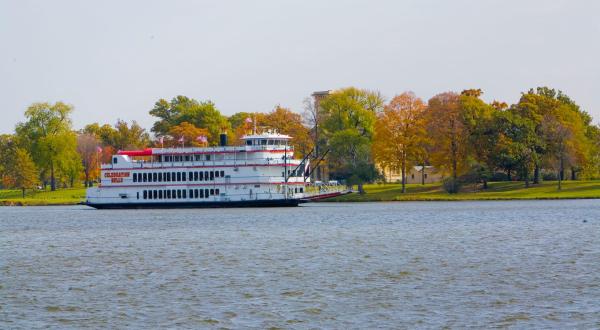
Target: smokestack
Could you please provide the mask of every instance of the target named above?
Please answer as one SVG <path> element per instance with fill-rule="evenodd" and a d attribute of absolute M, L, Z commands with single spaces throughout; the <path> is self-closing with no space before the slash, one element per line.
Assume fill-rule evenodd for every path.
<path fill-rule="evenodd" d="M 220 136 L 220 146 L 227 146 L 228 142 L 228 138 L 226 133 L 221 133 Z"/>

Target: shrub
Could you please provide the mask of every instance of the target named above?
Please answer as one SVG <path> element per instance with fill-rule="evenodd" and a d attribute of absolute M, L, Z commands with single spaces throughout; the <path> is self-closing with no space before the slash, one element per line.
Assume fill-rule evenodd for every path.
<path fill-rule="evenodd" d="M 445 191 L 451 194 L 459 193 L 461 185 L 460 181 L 451 177 L 443 180 L 443 187 Z"/>
<path fill-rule="evenodd" d="M 489 181 L 493 182 L 508 181 L 508 176 L 506 173 L 502 172 L 494 172 Z"/>

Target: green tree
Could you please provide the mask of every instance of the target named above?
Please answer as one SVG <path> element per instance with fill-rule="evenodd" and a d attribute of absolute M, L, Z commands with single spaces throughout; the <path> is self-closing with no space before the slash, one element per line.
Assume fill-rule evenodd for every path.
<path fill-rule="evenodd" d="M 10 172 L 11 184 L 14 187 L 22 190 L 22 196 L 24 199 L 25 195 L 26 189 L 32 189 L 36 187 L 38 180 L 38 172 L 34 163 L 28 152 L 20 147 L 15 150 L 14 156 L 8 167 L 8 171 Z"/>
<path fill-rule="evenodd" d="M 51 190 L 56 190 L 56 174 L 59 169 L 60 164 L 64 164 L 66 159 L 76 154 L 75 150 L 76 146 L 74 134 L 71 130 L 71 124 L 70 115 L 72 111 L 72 106 L 60 102 L 53 104 L 47 103 L 34 103 L 25 112 L 26 121 L 22 123 L 17 124 L 16 131 L 20 144 L 31 154 L 35 163 L 42 173 L 43 178 L 49 175 Z"/>
<path fill-rule="evenodd" d="M 494 156 L 497 154 L 497 150 L 499 137 L 495 117 L 497 111 L 495 107 L 484 102 L 480 97 L 483 93 L 480 89 L 475 90 L 466 90 L 462 92 L 459 98 L 460 106 L 460 116 L 466 133 L 467 155 L 472 161 L 471 167 L 477 169 L 477 171 L 470 171 L 478 174 L 476 179 L 483 182 L 483 188 L 487 189 L 487 183 L 496 167 Z"/>
<path fill-rule="evenodd" d="M 199 128 L 207 129 L 210 134 L 209 144 L 218 146 L 220 133 L 224 132 L 229 130 L 231 126 L 226 117 L 223 116 L 211 101 L 205 101 L 199 102 L 185 96 L 177 96 L 169 102 L 163 99 L 156 102 L 154 108 L 149 111 L 150 115 L 158 118 L 151 130 L 158 136 L 168 135 L 172 127 L 179 125 L 185 121 Z"/>
<path fill-rule="evenodd" d="M 376 117 L 376 113 L 382 110 L 384 101 L 380 93 L 351 87 L 335 91 L 322 100 L 320 105 L 323 113 L 322 123 L 319 128 L 323 131 L 320 135 L 327 139 L 330 152 L 328 162 L 332 176 L 346 179 L 349 184 L 357 184 L 360 193 L 364 193 L 363 183 L 373 180 L 377 175 L 371 156 L 371 145 Z"/>

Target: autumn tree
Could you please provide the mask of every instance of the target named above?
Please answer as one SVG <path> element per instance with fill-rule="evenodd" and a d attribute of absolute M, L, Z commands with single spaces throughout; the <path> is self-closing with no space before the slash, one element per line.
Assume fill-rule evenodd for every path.
<path fill-rule="evenodd" d="M 384 108 L 383 112 L 379 113 L 375 125 L 373 144 L 373 152 L 374 160 L 379 164 L 383 166 L 393 167 L 401 169 L 402 182 L 402 193 L 406 193 L 406 173 L 408 165 L 419 163 L 423 159 L 424 149 L 424 141 L 426 140 L 425 121 L 424 114 L 426 106 L 421 99 L 416 97 L 414 93 L 410 92 L 406 92 L 393 98 Z"/>
<path fill-rule="evenodd" d="M 96 177 L 99 170 L 100 159 L 99 159 L 102 148 L 99 149 L 100 145 L 100 140 L 95 135 L 85 133 L 77 135 L 77 151 L 79 154 L 82 162 L 84 177 L 84 187 L 92 187 L 92 178 Z"/>
<path fill-rule="evenodd" d="M 56 176 L 59 170 L 66 170 L 60 167 L 75 160 L 69 158 L 77 157 L 75 138 L 75 134 L 71 129 L 71 124 L 70 115 L 72 111 L 72 106 L 60 102 L 54 104 L 44 103 L 35 103 L 28 108 L 25 113 L 26 121 L 22 123 L 17 124 L 16 133 L 20 143 L 31 155 L 40 172 L 41 170 L 42 177 L 49 175 L 51 190 L 56 190 Z"/>
<path fill-rule="evenodd" d="M 349 184 L 357 184 L 360 193 L 364 193 L 363 184 L 374 179 L 377 173 L 371 158 L 371 145 L 377 113 L 382 110 L 384 101 L 380 93 L 351 87 L 334 91 L 321 101 L 322 115 L 321 134 L 327 141 L 327 147 L 331 150 L 328 159 L 331 172 L 334 177 L 346 179 Z"/>
<path fill-rule="evenodd" d="M 198 141 L 198 137 L 203 136 L 210 140 L 210 133 L 207 129 L 199 128 L 190 123 L 186 122 L 183 122 L 180 124 L 172 127 L 169 132 L 169 135 L 173 138 L 170 142 L 170 144 L 177 146 L 179 138 L 183 137 L 186 145 L 195 147 L 204 145 L 204 142 Z"/>
<path fill-rule="evenodd" d="M 427 130 L 429 134 L 435 141 L 431 156 L 432 163 L 439 168 L 450 173 L 452 179 L 456 181 L 459 175 L 467 166 L 467 132 L 462 120 L 461 111 L 460 99 L 458 94 L 451 92 L 446 92 L 435 96 L 429 100 L 426 114 L 427 122 Z"/>
<path fill-rule="evenodd" d="M 291 143 L 298 156 L 304 156 L 312 150 L 313 145 L 309 133 L 309 129 L 304 125 L 302 117 L 299 113 L 294 112 L 287 108 L 282 107 L 278 105 L 275 109 L 265 115 L 262 124 L 267 127 L 277 129 L 278 133 L 289 135 L 292 137 Z"/>
<path fill-rule="evenodd" d="M 7 180 L 3 183 L 7 186 L 20 189 L 22 192 L 22 196 L 24 199 L 26 190 L 36 188 L 38 181 L 38 173 L 35 164 L 27 151 L 22 148 L 16 148 L 15 151 L 7 165 L 6 170 L 8 175 L 4 178 Z"/>

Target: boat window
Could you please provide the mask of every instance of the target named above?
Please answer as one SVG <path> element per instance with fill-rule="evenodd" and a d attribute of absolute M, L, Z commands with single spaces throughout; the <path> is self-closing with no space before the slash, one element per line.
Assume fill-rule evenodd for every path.
<path fill-rule="evenodd" d="M 190 156 L 188 155 L 185 156 L 185 161 L 190 161 Z"/>
<path fill-rule="evenodd" d="M 276 141 L 272 140 L 268 140 L 268 145 L 274 145 L 274 142 Z"/>
<path fill-rule="evenodd" d="M 214 195 L 215 192 L 214 189 L 210 189 L 210 195 Z"/>
<path fill-rule="evenodd" d="M 205 190 L 205 198 L 208 198 L 209 196 L 209 189 L 205 189 L 204 192 Z"/>
<path fill-rule="evenodd" d="M 252 140 L 246 140 L 246 145 L 247 145 L 251 146 L 252 144 Z"/>
<path fill-rule="evenodd" d="M 303 193 L 303 187 L 299 188 L 300 192 L 301 193 Z"/>
<path fill-rule="evenodd" d="M 177 172 L 176 175 L 176 181 L 179 182 L 181 181 L 181 172 Z"/>
<path fill-rule="evenodd" d="M 186 172 L 182 172 L 182 181 L 186 181 Z"/>
<path fill-rule="evenodd" d="M 195 189 L 194 192 L 194 198 L 198 199 L 197 198 L 199 197 L 199 193 L 198 189 Z"/>
<path fill-rule="evenodd" d="M 189 189 L 189 198 L 192 199 L 194 195 L 193 194 L 193 189 Z"/>
<path fill-rule="evenodd" d="M 163 199 L 163 192 L 164 191 L 160 190 L 159 189 L 158 194 L 159 199 Z"/>
<path fill-rule="evenodd" d="M 181 197 L 181 190 L 177 190 L 177 198 L 180 199 Z"/>
<path fill-rule="evenodd" d="M 214 180 L 214 171 L 211 171 L 210 174 L 210 179 L 211 181 Z"/>
<path fill-rule="evenodd" d="M 153 199 L 157 199 L 158 195 L 158 194 L 157 190 L 154 190 L 153 193 Z"/>
<path fill-rule="evenodd" d="M 145 189 L 143 192 L 143 199 L 147 199 L 147 192 Z"/>
<path fill-rule="evenodd" d="M 188 190 L 183 189 L 182 192 L 182 198 L 184 198 L 184 199 L 188 197 L 186 197 L 187 191 Z"/>
<path fill-rule="evenodd" d="M 194 172 L 194 181 L 198 181 L 198 172 Z"/>
<path fill-rule="evenodd" d="M 137 182 L 137 173 L 133 173 L 133 182 Z"/>
<path fill-rule="evenodd" d="M 119 158 L 115 157 L 113 159 L 113 164 L 117 164 L 118 163 L 118 159 Z"/>
<path fill-rule="evenodd" d="M 220 175 L 219 171 L 215 171 L 215 177 L 219 177 L 219 173 Z"/>
<path fill-rule="evenodd" d="M 204 198 L 204 190 L 202 189 L 199 190 L 200 196 L 200 198 Z"/>
<path fill-rule="evenodd" d="M 147 173 L 143 173 L 143 182 L 147 182 Z"/>
<path fill-rule="evenodd" d="M 157 173 L 153 173 L 153 182 L 157 182 L 158 181 L 157 178 Z"/>
<path fill-rule="evenodd" d="M 193 172 L 189 172 L 188 180 L 191 181 L 193 181 Z"/>
<path fill-rule="evenodd" d="M 140 197 L 139 190 L 136 194 L 137 199 L 139 200 Z"/>
<path fill-rule="evenodd" d="M 204 172 L 204 177 L 205 181 L 208 181 L 209 179 L 209 172 L 207 171 Z"/>
<path fill-rule="evenodd" d="M 211 160 L 211 155 L 210 154 L 206 154 L 205 157 L 206 160 L 209 161 Z"/>
<path fill-rule="evenodd" d="M 198 175 L 199 175 L 199 181 L 203 181 L 203 173 L 201 170 Z"/>
<path fill-rule="evenodd" d="M 215 194 L 217 195 L 221 194 L 219 192 L 219 189 L 215 189 Z"/>
<path fill-rule="evenodd" d="M 220 172 L 220 176 L 223 177 L 225 176 L 225 174 L 223 170 L 221 171 Z"/>
<path fill-rule="evenodd" d="M 261 139 L 260 142 L 261 145 L 267 145 L 267 140 L 265 139 Z"/>

